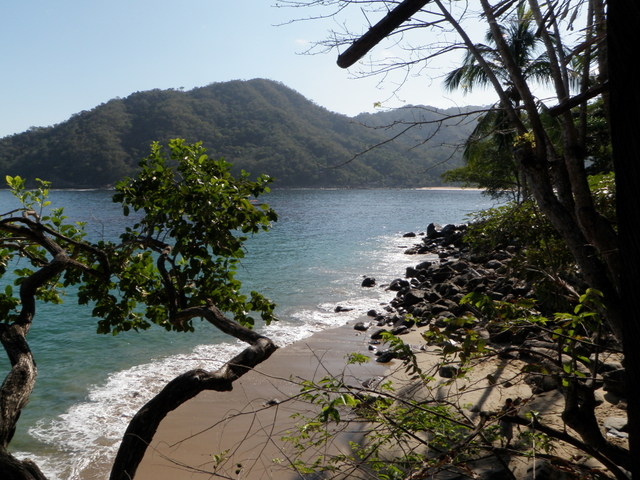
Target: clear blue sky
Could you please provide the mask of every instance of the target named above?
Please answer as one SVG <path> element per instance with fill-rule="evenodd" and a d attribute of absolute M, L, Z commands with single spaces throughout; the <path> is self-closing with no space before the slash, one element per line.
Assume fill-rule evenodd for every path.
<path fill-rule="evenodd" d="M 374 110 L 374 102 L 382 101 L 385 106 L 396 107 L 405 104 L 424 104 L 443 107 L 492 102 L 492 97 L 486 94 L 466 97 L 444 93 L 440 78 L 431 79 L 426 75 L 412 79 L 395 98 L 393 92 L 398 79 L 388 79 L 379 85 L 380 78 L 356 79 L 353 71 L 341 70 L 336 64 L 337 52 L 313 55 L 302 54 L 311 42 L 323 40 L 332 26 L 332 20 L 286 23 L 290 20 L 309 16 L 303 9 L 273 8 L 269 0 L 4 0 L 0 4 L 0 70 L 0 137 L 24 131 L 32 126 L 47 126 L 64 121 L 77 112 L 90 109 L 115 97 L 125 97 L 134 92 L 157 88 L 192 88 L 234 79 L 268 78 L 282 82 L 327 109 L 349 115 Z M 366 19 L 358 13 L 351 23 L 367 27 Z M 383 45 L 376 50 L 377 55 L 390 55 Z M 456 54 L 450 61 L 461 59 Z"/>

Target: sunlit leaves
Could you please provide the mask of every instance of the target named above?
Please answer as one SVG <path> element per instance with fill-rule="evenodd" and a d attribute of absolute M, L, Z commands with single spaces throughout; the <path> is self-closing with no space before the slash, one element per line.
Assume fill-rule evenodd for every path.
<path fill-rule="evenodd" d="M 140 220 L 122 235 L 123 249 L 113 252 L 112 265 L 117 273 L 118 301 L 108 300 L 104 306 L 98 284 L 85 288 L 88 296 L 110 312 L 101 325 L 103 331 L 117 331 L 122 323 L 123 328 L 147 328 L 151 322 L 169 329 L 193 330 L 192 321 L 174 322 L 170 317 L 177 310 L 211 302 L 223 311 L 230 312 L 237 321 L 249 326 L 256 323 L 250 312 L 257 312 L 267 322 L 274 319 L 272 302 L 256 292 L 241 293 L 241 284 L 235 277 L 236 262 L 244 256 L 243 244 L 247 235 L 268 229 L 277 218 L 275 212 L 267 206 L 253 204 L 253 199 L 268 191 L 269 177 L 261 176 L 252 182 L 244 171 L 237 179 L 232 176 L 227 162 L 210 158 L 200 143 L 188 144 L 179 138 L 169 142 L 167 150 L 157 143 L 152 144 L 150 155 L 141 161 L 139 174 L 134 178 L 124 180 L 117 185 L 114 201 L 122 203 L 124 215 L 141 214 Z M 143 315 L 133 314 L 126 304 L 133 301 L 145 311 Z"/>
<path fill-rule="evenodd" d="M 115 334 L 122 331 L 147 329 L 155 323 L 169 330 L 190 331 L 194 329 L 191 317 L 176 318 L 179 312 L 190 307 L 212 304 L 247 326 L 255 324 L 254 313 L 268 322 L 274 319 L 274 304 L 257 292 L 243 293 L 235 273 L 238 262 L 244 255 L 243 243 L 249 235 L 268 229 L 277 218 L 275 212 L 266 205 L 253 203 L 255 198 L 268 191 L 269 177 L 261 176 L 252 182 L 244 171 L 237 179 L 231 175 L 229 163 L 210 158 L 201 144 L 187 144 L 181 139 L 169 142 L 168 153 L 157 143 L 152 145 L 150 155 L 141 161 L 139 176 L 118 183 L 114 200 L 122 204 L 124 216 L 136 214 L 137 223 L 123 232 L 120 243 L 108 242 L 86 243 L 83 223 L 71 223 L 61 207 L 51 209 L 48 197 L 50 183 L 38 180 L 37 188 L 28 190 L 22 177 L 5 177 L 10 189 L 19 202 L 17 208 L 0 216 L 6 227 L 0 229 L 0 274 L 7 274 L 10 262 L 21 262 L 11 266 L 11 283 L 20 286 L 50 264 L 56 252 L 66 259 L 65 268 L 38 287 L 34 294 L 39 301 L 61 303 L 62 287 L 77 287 L 78 303 L 89 305 L 98 322 L 98 332 Z M 4 322 L 15 318 L 20 303 L 16 289 L 9 287 L 0 296 L 0 313 Z"/>

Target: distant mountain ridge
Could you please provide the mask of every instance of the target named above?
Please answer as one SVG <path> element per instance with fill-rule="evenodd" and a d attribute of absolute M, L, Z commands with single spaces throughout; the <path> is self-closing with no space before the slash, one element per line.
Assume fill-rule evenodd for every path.
<path fill-rule="evenodd" d="M 150 142 L 157 140 L 164 144 L 170 138 L 184 138 L 189 142 L 202 141 L 211 156 L 228 160 L 236 171 L 243 169 L 253 174 L 265 173 L 275 178 L 277 187 L 405 187 L 439 185 L 441 172 L 460 165 L 460 155 L 454 147 L 463 143 L 473 128 L 472 122 L 449 121 L 439 128 L 431 122 L 417 125 L 393 142 L 385 143 L 411 121 L 432 121 L 442 117 L 445 112 L 427 107 L 408 107 L 397 110 L 349 117 L 326 110 L 281 83 L 262 79 L 216 83 L 188 91 L 158 89 L 134 93 L 124 99 L 113 99 L 90 110 L 73 115 L 69 120 L 51 127 L 33 129 L 0 139 L 0 169 L 5 174 L 50 180 L 57 188 L 98 188 L 112 185 L 122 178 L 135 172 L 139 160 L 148 154 Z"/>

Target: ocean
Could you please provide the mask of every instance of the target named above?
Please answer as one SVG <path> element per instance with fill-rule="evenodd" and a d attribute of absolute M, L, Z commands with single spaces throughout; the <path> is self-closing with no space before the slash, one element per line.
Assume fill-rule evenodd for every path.
<path fill-rule="evenodd" d="M 256 325 L 280 345 L 286 345 L 322 330 L 343 324 L 392 299 L 394 294 L 380 286 L 403 276 L 406 268 L 419 262 L 418 257 L 402 254 L 406 248 L 418 242 L 419 238 L 403 238 L 405 232 L 424 232 L 429 223 L 463 223 L 472 212 L 494 206 L 494 202 L 477 191 L 461 190 L 382 189 L 378 190 L 275 190 L 261 198 L 278 212 L 279 220 L 270 231 L 250 237 L 238 276 L 247 290 L 257 290 L 276 302 L 279 321 L 268 327 Z M 39 305 L 28 340 L 39 368 L 37 384 L 30 401 L 21 417 L 11 450 L 19 456 L 33 459 L 52 480 L 105 479 L 121 437 L 131 416 L 170 379 L 183 372 L 196 367 L 214 369 L 242 349 L 242 345 L 220 333 L 207 323 L 196 323 L 196 334 L 168 332 L 160 328 L 138 333 L 128 332 L 116 336 L 96 334 L 96 321 L 87 307 L 78 305 L 70 290 L 63 305 Z M 111 191 L 51 191 L 52 207 L 64 207 L 69 221 L 87 221 L 87 231 L 92 239 L 115 239 L 131 219 L 122 216 L 119 205 L 111 203 Z M 17 207 L 8 191 L 0 191 L 0 213 Z M 363 276 L 375 277 L 378 285 L 373 288 L 361 288 Z M 3 379 L 9 365 L 5 357 L 0 362 L 0 373 Z M 348 312 L 334 313 L 337 305 L 353 309 Z M 0 279 L 2 290 L 9 279 Z"/>

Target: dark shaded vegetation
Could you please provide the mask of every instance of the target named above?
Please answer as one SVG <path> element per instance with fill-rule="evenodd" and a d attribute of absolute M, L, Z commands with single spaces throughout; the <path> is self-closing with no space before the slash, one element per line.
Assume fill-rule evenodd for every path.
<path fill-rule="evenodd" d="M 30 184 L 35 177 L 47 179 L 57 188 L 90 188 L 111 186 L 124 177 L 135 173 L 138 160 L 144 156 L 153 141 L 165 142 L 173 138 L 184 138 L 189 142 L 200 141 L 214 155 L 221 155 L 232 164 L 234 175 L 243 169 L 254 174 L 264 173 L 274 177 L 278 187 L 389 187 L 438 185 L 443 171 L 461 163 L 455 146 L 462 145 L 475 125 L 453 119 L 439 125 L 446 115 L 457 111 L 436 111 L 427 107 L 409 107 L 391 112 L 365 114 L 352 118 L 326 110 L 280 83 L 262 79 L 247 81 L 229 81 L 187 91 L 173 90 L 154 90 L 135 93 L 123 99 L 114 99 L 91 110 L 78 113 L 65 122 L 46 128 L 35 128 L 0 140 L 0 169 L 4 174 L 23 176 Z M 409 134 L 358 156 L 370 147 L 386 141 L 412 124 Z M 430 137 L 428 148 L 423 142 Z"/>

